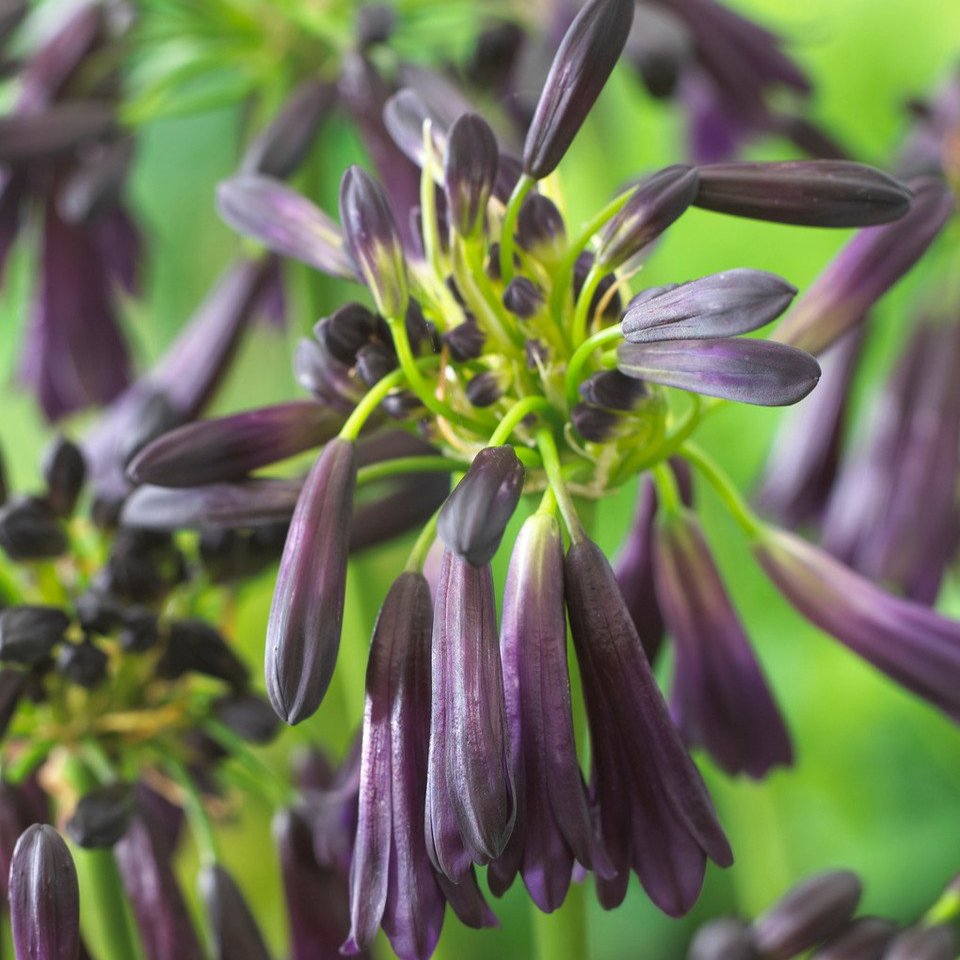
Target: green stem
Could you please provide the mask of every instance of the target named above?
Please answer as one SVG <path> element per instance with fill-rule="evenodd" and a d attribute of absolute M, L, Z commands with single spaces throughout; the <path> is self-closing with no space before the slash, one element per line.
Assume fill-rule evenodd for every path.
<path fill-rule="evenodd" d="M 573 406 L 577 401 L 581 370 L 596 350 L 610 342 L 622 339 L 621 325 L 617 324 L 599 331 L 586 339 L 577 347 L 568 364 L 565 376 L 565 390 L 569 406 Z"/>
<path fill-rule="evenodd" d="M 517 347 L 522 344 L 522 336 L 509 325 L 504 323 L 504 317 L 494 305 L 492 296 L 488 300 L 471 271 L 466 251 L 462 239 L 456 236 L 453 241 L 453 253 L 452 260 L 455 280 L 467 306 L 502 348 L 511 353 L 517 353 Z"/>
<path fill-rule="evenodd" d="M 405 568 L 407 572 L 421 573 L 423 569 L 426 559 L 436 537 L 436 532 L 439 515 L 439 509 L 427 522 L 422 529 L 412 549 Z"/>
<path fill-rule="evenodd" d="M 652 450 L 640 451 L 640 455 L 626 460 L 618 471 L 617 476 L 618 483 L 673 456 L 694 432 L 701 421 L 703 416 L 700 398 L 698 394 L 690 394 L 691 404 L 679 425 L 672 433 L 661 440 Z"/>
<path fill-rule="evenodd" d="M 527 195 L 535 184 L 535 179 L 525 173 L 520 178 L 508 202 L 504 217 L 500 241 L 500 268 L 501 278 L 505 286 L 511 281 L 514 275 L 514 236 L 521 207 Z"/>
<path fill-rule="evenodd" d="M 586 535 L 572 498 L 564 481 L 556 442 L 551 431 L 547 428 L 541 428 L 537 434 L 537 444 L 542 458 L 544 470 L 557 502 L 563 520 L 572 541 L 576 543 L 586 539 Z"/>
<path fill-rule="evenodd" d="M 488 440 L 488 446 L 495 446 L 504 444 L 509 438 L 517 426 L 530 414 L 538 410 L 546 412 L 552 412 L 553 408 L 551 404 L 546 398 L 538 396 L 528 396 L 521 399 L 507 411 L 497 428 Z"/>
<path fill-rule="evenodd" d="M 184 808 L 193 838 L 197 846 L 202 866 L 206 867 L 215 864 L 218 860 L 216 839 L 212 824 L 208 816 L 196 786 L 186 769 L 180 761 L 172 758 L 167 758 L 166 767 L 172 778 L 180 786 L 184 796 Z"/>
<path fill-rule="evenodd" d="M 681 455 L 692 463 L 714 488 L 729 513 L 751 539 L 758 537 L 764 531 L 764 525 L 753 512 L 727 475 L 711 457 L 694 444 L 686 443 L 680 449 Z"/>
<path fill-rule="evenodd" d="M 676 477 L 673 471 L 664 461 L 651 468 L 657 491 L 660 509 L 667 518 L 676 514 L 683 509 L 683 503 Z"/>
<path fill-rule="evenodd" d="M 566 957 L 589 960 L 590 955 L 588 935 L 586 884 L 572 882 L 563 905 L 551 914 L 545 914 L 533 906 L 533 920 L 537 957 L 541 960 L 555 960 Z"/>
<path fill-rule="evenodd" d="M 587 339 L 590 322 L 589 312 L 595 295 L 600 284 L 608 272 L 595 263 L 590 269 L 585 280 L 576 304 L 571 330 L 570 338 L 571 342 L 576 348 Z"/>
<path fill-rule="evenodd" d="M 277 776 L 274 771 L 253 752 L 246 743 L 224 724 L 214 719 L 208 719 L 203 726 L 206 732 L 224 748 L 229 754 L 246 768 L 261 785 L 268 785 L 279 806 L 290 806 L 296 799 L 296 791 L 293 786 Z"/>
<path fill-rule="evenodd" d="M 357 404 L 339 432 L 339 438 L 355 442 L 366 422 L 380 404 L 392 390 L 400 386 L 406 380 L 406 371 L 398 368 L 385 376 L 372 387 L 368 391 Z M 436 358 L 427 358 L 433 360 Z"/>
<path fill-rule="evenodd" d="M 422 228 L 425 258 L 431 267 L 432 275 L 438 277 L 445 276 L 440 259 L 441 246 L 436 209 L 436 199 L 434 170 L 436 161 L 433 150 L 432 125 L 430 119 L 425 119 L 422 130 L 424 158 L 420 181 L 420 195 Z"/>
<path fill-rule="evenodd" d="M 465 469 L 470 463 L 442 456 L 424 455 L 389 459 L 360 468 L 357 473 L 356 485 L 360 486 L 402 474 L 433 472 L 447 473 Z"/>
<path fill-rule="evenodd" d="M 960 918 L 960 877 L 955 877 L 924 915 L 921 922 L 928 925 L 951 923 Z"/>

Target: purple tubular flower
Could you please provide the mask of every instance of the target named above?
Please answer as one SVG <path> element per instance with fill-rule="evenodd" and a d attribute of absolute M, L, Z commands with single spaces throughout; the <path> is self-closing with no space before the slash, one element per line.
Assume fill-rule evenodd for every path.
<path fill-rule="evenodd" d="M 782 406 L 798 402 L 814 388 L 820 376 L 820 368 L 815 359 L 803 350 L 764 340 L 727 338 L 712 340 L 678 340 L 640 344 L 624 343 L 617 350 L 618 369 L 628 376 L 705 395 L 764 406 Z"/>
<path fill-rule="evenodd" d="M 256 174 L 283 179 L 294 173 L 308 155 L 319 131 L 334 107 L 336 99 L 336 85 L 311 79 L 304 82 L 293 91 L 270 124 L 248 147 L 241 162 L 240 169 L 243 174 Z"/>
<path fill-rule="evenodd" d="M 18 957 L 40 960 L 77 960 L 80 947 L 79 920 L 79 889 L 75 865 L 66 844 L 54 828 L 48 825 L 34 824 L 25 830 L 17 842 L 10 865 L 9 895 L 10 915 L 15 952 Z"/>
<path fill-rule="evenodd" d="M 556 263 L 563 254 L 565 248 L 566 230 L 562 215 L 554 203 L 548 198 L 536 192 L 530 192 L 522 204 L 517 225 L 517 242 L 521 248 L 535 254 L 538 259 Z"/>
<path fill-rule="evenodd" d="M 441 511 L 438 521 L 438 535 L 448 547 L 473 565 L 479 567 L 488 564 L 496 553 L 508 523 L 515 510 L 522 492 L 524 470 L 511 445 L 482 449 L 476 456 L 466 474 L 448 498 Z"/>
<path fill-rule="evenodd" d="M 651 900 L 672 917 L 684 914 L 694 904 L 702 884 L 707 856 L 723 867 L 732 863 L 732 854 L 700 776 L 682 744 L 654 678 L 606 557 L 597 545 L 585 539 L 571 545 L 565 560 L 566 603 L 583 684 L 593 749 L 592 801 L 598 806 L 600 831 L 618 874 L 611 880 L 597 879 L 599 901 L 608 909 L 622 901 L 626 890 L 628 870 L 632 865 Z"/>
<path fill-rule="evenodd" d="M 516 795 L 509 760 L 509 734 L 505 709 L 502 667 L 498 645 L 494 589 L 490 566 L 475 566 L 449 549 L 444 552 L 437 589 L 432 645 L 432 704 L 426 800 L 426 840 L 429 857 L 438 871 L 458 884 L 468 873 L 471 860 L 482 865 L 500 856 L 513 829 L 516 812 Z"/>
<path fill-rule="evenodd" d="M 629 342 L 638 343 L 680 339 L 708 339 L 734 336 L 753 331 L 772 321 L 788 307 L 796 293 L 796 288 L 774 274 L 749 268 L 741 268 L 707 276 L 681 284 L 644 290 L 630 301 L 621 324 L 623 335 Z"/>
<path fill-rule="evenodd" d="M 546 913 L 559 908 L 567 893 L 575 860 L 587 868 L 610 869 L 603 852 L 597 851 L 587 802 L 586 789 L 578 764 L 572 719 L 563 592 L 563 544 L 558 522 L 549 515 L 537 514 L 527 520 L 515 541 L 505 588 L 500 640 L 506 687 L 506 707 L 511 739 L 511 758 L 517 793 L 517 822 L 501 858 L 492 862 L 487 875 L 495 894 L 507 890 L 519 870 L 534 902 Z"/>
<path fill-rule="evenodd" d="M 801 225 L 827 227 L 865 227 L 897 220 L 910 210 L 912 193 L 908 187 L 889 175 L 867 165 L 839 160 L 813 160 L 767 163 L 732 163 L 700 167 L 700 186 L 694 204 L 706 209 L 748 218 Z"/>
<path fill-rule="evenodd" d="M 757 498 L 763 510 L 791 528 L 822 519 L 837 477 L 851 384 L 862 350 L 866 325 L 859 325 L 845 334 L 819 357 L 822 373 L 818 388 L 806 400 L 787 412 L 779 427 Z"/>
<path fill-rule="evenodd" d="M 523 155 L 523 172 L 536 179 L 542 179 L 554 170 L 567 150 L 610 75 L 622 51 L 630 31 L 634 9 L 634 0 L 591 0 L 579 12 L 568 29 L 554 58 L 525 140 Z"/>
<path fill-rule="evenodd" d="M 422 575 L 406 571 L 393 583 L 379 614 L 368 661 L 360 782 L 359 818 L 351 872 L 351 933 L 344 950 L 349 953 L 370 945 L 381 922 L 400 960 L 419 960 L 433 954 L 443 921 L 444 898 L 425 852 L 423 812 L 426 794 L 426 767 L 429 738 L 430 658 L 432 611 L 429 587 Z"/>
<path fill-rule="evenodd" d="M 831 938 L 811 955 L 818 960 L 881 960 L 891 942 L 897 935 L 897 925 L 892 921 L 877 917 L 862 917 L 852 921 L 835 936 Z"/>
<path fill-rule="evenodd" d="M 86 465 L 81 451 L 75 444 L 61 436 L 55 439 L 45 453 L 42 470 L 47 487 L 46 498 L 48 504 L 58 517 L 68 517 L 73 513 L 86 476 Z"/>
<path fill-rule="evenodd" d="M 340 229 L 330 218 L 306 198 L 279 181 L 267 176 L 247 174 L 234 177 L 219 184 L 217 190 L 217 209 L 227 224 L 243 235 L 255 239 L 276 253 L 296 259 L 332 276 L 356 279 L 356 269 L 345 247 Z"/>
<path fill-rule="evenodd" d="M 810 288 L 774 334 L 776 340 L 819 354 L 851 327 L 861 322 L 868 311 L 920 258 L 940 232 L 954 210 L 954 195 L 941 179 L 927 177 L 909 181 L 914 196 L 909 212 L 895 223 L 871 228 L 858 233 L 841 251 Z"/>
<path fill-rule="evenodd" d="M 204 954 L 173 869 L 172 860 L 173 851 L 169 846 L 160 822 L 140 806 L 141 812 L 132 821 L 124 836 L 114 848 L 114 853 L 125 891 L 137 925 L 146 960 L 204 960 Z"/>
<path fill-rule="evenodd" d="M 351 166 L 344 175 L 340 189 L 340 214 L 349 250 L 363 280 L 371 292 L 379 313 L 386 318 L 403 318 L 406 314 L 409 298 L 407 275 L 400 236 L 385 194 L 377 182 L 358 166 Z"/>
<path fill-rule="evenodd" d="M 383 112 L 384 124 L 395 144 L 412 163 L 421 168 L 426 162 L 423 128 L 424 123 L 429 121 L 432 147 L 435 157 L 443 157 L 446 153 L 449 131 L 454 118 L 441 117 L 414 89 L 403 88 L 387 100 Z"/>
<path fill-rule="evenodd" d="M 444 163 L 444 189 L 452 226 L 463 237 L 474 237 L 485 227 L 487 203 L 495 183 L 499 159 L 497 140 L 489 126 L 478 114 L 463 114 L 450 129 Z"/>
<path fill-rule="evenodd" d="M 127 466 L 127 475 L 134 483 L 181 487 L 242 479 L 253 471 L 325 443 L 334 437 L 345 419 L 336 411 L 311 401 L 298 401 L 189 424 L 161 436 L 142 449 Z"/>
<path fill-rule="evenodd" d="M 662 233 L 687 209 L 697 196 L 699 177 L 696 168 L 685 165 L 675 165 L 656 172 L 637 185 L 624 207 L 607 225 L 601 235 L 595 261 L 608 270 L 616 270 Z"/>
<path fill-rule="evenodd" d="M 774 766 L 792 764 L 793 754 L 789 735 L 748 639 L 727 594 L 701 528 L 693 512 L 685 511 L 663 516 L 657 526 L 655 570 L 657 598 L 677 653 L 671 702 L 674 719 L 688 745 L 702 745 L 721 768 L 731 775 L 742 773 L 761 779 Z"/>
<path fill-rule="evenodd" d="M 960 721 L 960 625 L 919 604 L 890 595 L 822 550 L 785 531 L 768 529 L 754 547 L 759 562 L 776 586 L 804 617 L 903 686 L 930 702 L 956 721 Z"/>
<path fill-rule="evenodd" d="M 747 925 L 740 918 L 730 917 L 722 917 L 710 921 L 699 928 L 689 946 L 685 960 L 755 960 L 756 955 Z"/>
<path fill-rule="evenodd" d="M 327 443 L 307 477 L 292 519 L 279 570 L 267 628 L 265 671 L 269 698 L 279 717 L 293 725 L 314 713 L 326 693 L 334 668 L 340 639 L 346 579 L 350 520 L 356 474 L 356 449 L 352 442 L 338 438 Z"/>
<path fill-rule="evenodd" d="M 214 960 L 270 960 L 270 955 L 254 918 L 241 892 L 228 872 L 218 864 L 204 869 L 200 875 L 199 886 L 209 919 L 213 942 Z"/>
<path fill-rule="evenodd" d="M 756 949 L 765 960 L 787 960 L 806 951 L 842 930 L 853 915 L 860 900 L 862 885 L 857 875 L 851 871 L 835 870 L 813 875 L 790 889 L 778 902 L 752 924 L 752 937 Z"/>
<path fill-rule="evenodd" d="M 950 960 L 956 956 L 957 948 L 957 936 L 951 926 L 942 923 L 928 926 L 917 926 L 904 931 L 895 938 L 884 955 L 885 960 Z"/>
<path fill-rule="evenodd" d="M 17 112 L 0 118 L 0 163 L 11 166 L 27 166 L 68 154 L 84 143 L 106 136 L 113 130 L 116 121 L 113 109 L 108 105 L 95 101 L 72 100 L 50 105 L 39 112 Z"/>

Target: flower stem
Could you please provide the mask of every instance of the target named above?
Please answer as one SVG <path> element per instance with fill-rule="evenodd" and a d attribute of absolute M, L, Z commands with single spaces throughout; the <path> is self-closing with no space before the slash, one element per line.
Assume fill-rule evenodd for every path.
<path fill-rule="evenodd" d="M 465 469 L 469 463 L 443 456 L 425 455 L 389 459 L 360 468 L 357 473 L 356 484 L 360 486 L 402 474 L 432 472 L 447 473 Z"/>
<path fill-rule="evenodd" d="M 584 884 L 572 882 L 563 905 L 551 914 L 544 914 L 534 906 L 532 910 L 537 957 L 541 960 L 555 960 L 562 957 L 575 957 L 579 960 L 589 960 L 589 950 L 586 909 L 586 889 Z"/>
<path fill-rule="evenodd" d="M 500 270 L 502 280 L 505 286 L 512 280 L 514 273 L 514 236 L 521 207 L 527 195 L 535 184 L 535 180 L 527 174 L 523 174 L 517 183 L 507 205 L 503 222 L 500 243 Z"/>
<path fill-rule="evenodd" d="M 960 917 L 960 877 L 955 877 L 948 885 L 939 897 L 923 916 L 922 923 L 929 925 L 950 923 Z"/>
<path fill-rule="evenodd" d="M 622 339 L 621 327 L 617 324 L 606 328 L 587 338 L 577 347 L 568 364 L 565 376 L 565 388 L 568 404 L 571 408 L 578 401 L 578 388 L 582 369 L 595 350 L 611 342 Z"/>
<path fill-rule="evenodd" d="M 503 444 L 508 440 L 516 426 L 530 414 L 538 410 L 552 413 L 553 407 L 546 398 L 537 396 L 528 396 L 521 399 L 506 412 L 497 428 L 488 440 L 488 446 L 495 446 Z"/>
<path fill-rule="evenodd" d="M 556 442 L 552 433 L 548 428 L 541 428 L 537 434 L 537 442 L 549 484 L 552 489 L 565 525 L 573 542 L 581 542 L 587 537 L 572 498 L 564 481 Z"/>
<path fill-rule="evenodd" d="M 213 828 L 198 791 L 188 772 L 181 762 L 174 758 L 168 758 L 167 767 L 172 779 L 179 785 L 183 793 L 184 801 L 183 805 L 194 841 L 197 847 L 202 865 L 209 866 L 217 862 L 217 843 Z"/>
<path fill-rule="evenodd" d="M 751 539 L 758 537 L 764 531 L 764 525 L 749 507 L 728 476 L 711 457 L 694 444 L 686 443 L 680 449 L 681 455 L 692 463 L 714 488 L 729 513 Z"/>
<path fill-rule="evenodd" d="M 439 515 L 439 509 L 427 522 L 422 529 L 412 549 L 405 568 L 407 572 L 422 573 L 426 559 L 436 537 L 436 532 Z"/>
<path fill-rule="evenodd" d="M 356 440 L 366 422 L 380 404 L 392 390 L 400 386 L 406 378 L 406 373 L 402 368 L 398 368 L 385 376 L 372 387 L 360 400 L 344 424 L 339 433 L 340 438 L 352 441 Z"/>
<path fill-rule="evenodd" d="M 593 300 L 599 286 L 606 275 L 606 269 L 594 264 L 590 269 L 586 277 L 576 304 L 571 330 L 570 340 L 576 349 L 588 338 L 590 319 L 589 315 Z"/>

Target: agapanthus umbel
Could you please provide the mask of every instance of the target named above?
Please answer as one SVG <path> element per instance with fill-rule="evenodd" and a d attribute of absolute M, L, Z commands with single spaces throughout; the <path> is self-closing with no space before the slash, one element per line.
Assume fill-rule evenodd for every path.
<path fill-rule="evenodd" d="M 600 0 L 584 7 L 561 46 L 519 165 L 476 112 L 423 79 L 370 112 L 379 150 L 420 166 L 420 190 L 411 201 L 408 184 L 387 176 L 384 187 L 355 167 L 343 177 L 340 226 L 270 179 L 226 181 L 218 196 L 229 221 L 265 244 L 368 286 L 376 312 L 352 306 L 323 319 L 296 355 L 297 379 L 344 418 L 301 491 L 275 595 L 268 660 L 275 704 L 283 718 L 301 722 L 317 707 L 333 675 L 346 577 L 351 498 L 390 474 L 463 473 L 446 503 L 427 520 L 378 625 L 368 680 L 361 800 L 363 827 L 354 858 L 354 944 L 367 943 L 378 920 L 409 955 L 429 955 L 436 921 L 412 932 L 398 919 L 392 843 L 410 843 L 411 871 L 434 878 L 448 901 L 472 882 L 474 866 L 487 864 L 498 893 L 520 872 L 539 905 L 552 910 L 567 896 L 574 861 L 596 872 L 600 900 L 609 907 L 621 901 L 632 869 L 661 908 L 680 915 L 696 901 L 708 859 L 725 866 L 733 857 L 707 792 L 650 670 L 636 624 L 649 623 L 627 607 L 610 564 L 587 530 L 579 500 L 598 500 L 641 474 L 648 505 L 640 517 L 659 593 L 658 609 L 685 655 L 686 678 L 703 671 L 702 690 L 724 690 L 708 739 L 687 712 L 684 732 L 721 755 L 726 766 L 758 774 L 790 756 L 784 729 L 760 745 L 747 738 L 738 702 L 764 685 L 699 535 L 670 534 L 668 515 L 682 499 L 674 488 L 690 464 L 713 488 L 761 553 L 772 535 L 750 511 L 721 469 L 691 441 L 704 415 L 729 400 L 769 406 L 794 403 L 815 388 L 821 369 L 810 354 L 794 345 L 746 336 L 775 320 L 793 299 L 794 287 L 773 275 L 744 268 L 629 295 L 630 270 L 664 229 L 690 205 L 782 223 L 828 226 L 874 225 L 896 220 L 912 207 L 911 190 L 880 171 L 843 161 L 671 168 L 628 187 L 579 235 L 544 198 L 535 178 L 556 167 L 618 57 L 633 5 Z M 170 502 L 229 502 L 220 519 L 256 516 L 280 478 L 237 478 L 237 465 L 261 465 L 292 448 L 271 445 L 250 419 L 251 451 L 238 452 L 244 425 L 233 418 L 203 426 L 203 441 L 229 449 L 229 483 L 169 490 Z M 429 746 L 388 756 L 384 744 L 407 744 L 402 695 L 426 685 L 406 683 L 421 620 L 398 612 L 440 537 L 433 612 Z M 499 635 L 491 562 L 519 504 L 539 496 L 537 550 L 521 535 Z M 566 689 L 567 666 L 562 637 L 564 608 L 571 624 L 588 714 L 593 776 L 585 789 L 567 716 L 581 706 Z M 388 426 L 423 437 L 432 449 L 357 467 L 357 452 Z M 182 433 L 141 453 L 155 483 L 166 482 L 158 463 L 190 462 L 190 438 Z M 410 821 L 410 790 L 385 813 L 399 782 L 423 786 L 423 837 Z M 723 650 L 698 653 L 699 633 L 719 623 L 724 632 Z M 921 661 L 926 654 L 897 622 L 890 643 Z M 828 626 L 847 642 L 847 619 L 838 615 Z M 371 879 L 378 896 L 368 904 L 361 876 Z M 473 920 L 486 923 L 483 906 L 473 902 Z M 693 590 L 679 568 L 701 576 Z M 561 568 L 561 528 L 570 542 Z M 768 698 L 763 716 L 780 719 Z M 408 724 L 423 724 L 422 705 Z"/>

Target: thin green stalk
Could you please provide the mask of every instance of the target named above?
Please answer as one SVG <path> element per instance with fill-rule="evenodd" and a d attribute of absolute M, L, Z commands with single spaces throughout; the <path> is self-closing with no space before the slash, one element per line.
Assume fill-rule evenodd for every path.
<path fill-rule="evenodd" d="M 556 442 L 551 431 L 547 428 L 541 428 L 537 434 L 537 444 L 542 458 L 544 470 L 557 502 L 564 523 L 573 542 L 580 542 L 587 537 L 572 498 L 564 481 Z"/>
<path fill-rule="evenodd" d="M 571 328 L 570 339 L 575 349 L 588 338 L 590 319 L 589 315 L 594 297 L 601 282 L 607 274 L 606 270 L 595 263 L 589 270 L 577 301 Z"/>
<path fill-rule="evenodd" d="M 617 482 L 622 482 L 629 477 L 649 468 L 677 453 L 690 436 L 694 433 L 704 414 L 700 398 L 698 394 L 690 394 L 691 405 L 675 430 L 659 442 L 652 450 L 640 451 L 639 455 L 626 459 L 617 473 Z"/>
<path fill-rule="evenodd" d="M 688 442 L 679 449 L 682 456 L 691 462 L 713 487 L 731 516 L 751 539 L 758 537 L 764 530 L 764 524 L 752 511 L 731 480 L 713 459 L 696 445 Z"/>
<path fill-rule="evenodd" d="M 406 371 L 398 368 L 385 376 L 372 387 L 368 391 L 358 403 L 344 424 L 339 433 L 339 438 L 355 442 L 366 422 L 380 404 L 392 390 L 400 386 L 406 380 Z"/>
<path fill-rule="evenodd" d="M 467 306 L 504 350 L 516 354 L 523 341 L 519 331 L 515 331 L 511 324 L 505 322 L 505 315 L 499 310 L 494 297 L 485 295 L 471 269 L 462 239 L 456 236 L 453 241 L 453 252 L 452 261 L 456 283 Z"/>
<path fill-rule="evenodd" d="M 537 958 L 541 960 L 557 960 L 565 957 L 588 960 L 590 956 L 587 920 L 587 907 L 586 884 L 572 882 L 563 905 L 551 914 L 545 914 L 533 906 L 533 919 Z"/>
<path fill-rule="evenodd" d="M 288 806 L 296 800 L 296 790 L 276 774 L 272 769 L 251 750 L 247 743 L 220 721 L 209 719 L 204 723 L 204 729 L 215 740 L 235 759 L 240 763 L 262 784 L 268 785 L 277 803 L 282 806 Z"/>
<path fill-rule="evenodd" d="M 658 497 L 660 509 L 667 518 L 683 510 L 683 503 L 676 477 L 672 469 L 666 463 L 662 462 L 652 468 L 653 475 Z"/>
<path fill-rule="evenodd" d="M 505 285 L 511 281 L 514 275 L 514 237 L 521 207 L 527 195 L 535 184 L 535 179 L 525 173 L 520 178 L 508 202 L 505 212 L 500 241 L 500 271 L 502 280 Z"/>
<path fill-rule="evenodd" d="M 444 456 L 425 455 L 398 458 L 382 461 L 360 468 L 357 473 L 356 485 L 360 486 L 398 475 L 414 473 L 434 472 L 447 473 L 463 469 L 470 464 Z"/>
<path fill-rule="evenodd" d="M 516 402 L 504 415 L 500 423 L 488 440 L 488 446 L 495 446 L 504 444 L 509 438 L 517 426 L 530 414 L 539 410 L 546 412 L 553 412 L 553 406 L 545 397 L 527 396 Z"/>
<path fill-rule="evenodd" d="M 571 407 L 578 401 L 578 391 L 581 371 L 586 363 L 597 349 L 609 343 L 623 338 L 620 325 L 616 325 L 603 329 L 584 340 L 576 349 L 567 365 L 565 377 L 565 391 L 568 403 Z"/>
<path fill-rule="evenodd" d="M 436 537 L 436 532 L 439 515 L 439 509 L 427 522 L 422 529 L 412 549 L 405 567 L 405 571 L 417 573 L 422 572 L 428 554 Z"/>
<path fill-rule="evenodd" d="M 960 879 L 955 878 L 923 916 L 922 922 L 927 925 L 951 923 L 960 918 Z"/>
<path fill-rule="evenodd" d="M 191 833 L 196 844 L 202 866 L 207 867 L 216 863 L 218 859 L 216 839 L 212 824 L 203 805 L 199 792 L 189 773 L 179 760 L 169 757 L 166 762 L 167 771 L 184 793 L 184 808 Z"/>

